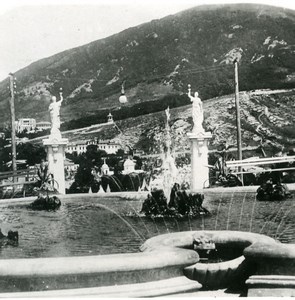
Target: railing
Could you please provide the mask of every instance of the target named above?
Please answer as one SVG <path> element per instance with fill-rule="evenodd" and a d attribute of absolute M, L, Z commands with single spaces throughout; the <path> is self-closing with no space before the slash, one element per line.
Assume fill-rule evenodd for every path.
<path fill-rule="evenodd" d="M 284 163 L 288 163 L 290 164 L 295 162 L 295 156 L 283 156 L 281 157 L 259 158 L 250 159 L 244 160 L 226 161 L 226 167 L 230 169 L 240 167 L 267 165 L 279 164 Z M 255 169 L 247 171 L 235 171 L 231 173 L 233 174 L 239 174 L 256 173 L 260 173 L 274 171 L 288 171 L 295 170 L 295 166 L 289 166 L 291 167 L 286 167 L 267 169 L 260 169 L 255 170 Z"/>
<path fill-rule="evenodd" d="M 27 193 L 27 189 L 26 186 L 29 185 L 35 185 L 38 181 L 37 173 L 37 169 L 35 168 L 33 169 L 26 169 L 13 171 L 1 172 L 0 175 L 0 189 L 1 193 L 0 198 L 12 198 L 16 196 L 21 197 L 21 196 L 25 197 Z"/>

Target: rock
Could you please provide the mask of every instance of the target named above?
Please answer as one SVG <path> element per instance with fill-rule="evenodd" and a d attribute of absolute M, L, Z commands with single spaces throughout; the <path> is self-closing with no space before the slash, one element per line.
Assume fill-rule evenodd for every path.
<path fill-rule="evenodd" d="M 167 199 L 164 194 L 163 190 L 159 189 L 154 191 L 149 194 L 147 198 L 143 203 L 141 213 L 143 213 L 147 216 L 169 216 L 173 217 L 194 216 L 198 216 L 202 214 L 207 214 L 210 212 L 205 208 L 202 205 L 204 199 L 204 195 L 198 193 L 192 194 L 188 194 L 185 190 L 181 190 L 179 184 L 175 183 L 171 190 L 170 197 L 170 201 L 167 205 Z"/>
<path fill-rule="evenodd" d="M 51 196 L 39 194 L 38 198 L 32 203 L 29 206 L 29 208 L 36 210 L 46 210 L 50 211 L 52 210 L 56 210 L 61 206 L 61 202 L 59 198 L 55 195 Z"/>
<path fill-rule="evenodd" d="M 18 238 L 19 240 L 18 231 L 8 231 L 8 233 L 6 237 L 2 232 L 0 228 L 0 245 L 12 245 L 14 246 L 18 244 Z"/>
<path fill-rule="evenodd" d="M 291 195 L 287 188 L 285 184 L 278 183 L 274 185 L 273 184 L 271 180 L 266 181 L 268 182 L 262 184 L 257 190 L 256 199 L 259 201 L 281 201 L 286 199 L 290 197 Z"/>

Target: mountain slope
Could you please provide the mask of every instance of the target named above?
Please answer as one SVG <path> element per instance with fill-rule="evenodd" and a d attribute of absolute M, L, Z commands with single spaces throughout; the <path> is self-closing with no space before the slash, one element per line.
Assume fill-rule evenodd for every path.
<path fill-rule="evenodd" d="M 126 92 L 130 105 L 144 101 L 158 99 L 170 93 L 187 93 L 187 83 L 191 84 L 193 90 L 199 90 L 202 100 L 231 93 L 233 89 L 233 72 L 232 61 L 236 56 L 239 60 L 240 90 L 248 90 L 260 88 L 286 88 L 295 87 L 295 12 L 268 6 L 243 4 L 241 5 L 201 6 L 129 29 L 104 39 L 45 58 L 34 63 L 16 73 L 17 80 L 16 117 L 34 117 L 39 120 L 48 118 L 47 111 L 51 94 L 58 94 L 59 87 L 63 87 L 65 99 L 61 113 L 63 121 L 91 114 L 99 109 L 117 107 L 121 83 L 126 80 Z M 8 111 L 7 99 L 9 95 L 7 88 L 8 84 L 7 80 L 0 83 L 0 111 Z M 0 123 L 8 120 L 8 114 L 1 114 Z"/>

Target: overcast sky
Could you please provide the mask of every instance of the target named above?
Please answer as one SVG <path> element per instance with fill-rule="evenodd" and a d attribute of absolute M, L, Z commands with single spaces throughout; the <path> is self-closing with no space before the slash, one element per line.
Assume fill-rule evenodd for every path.
<path fill-rule="evenodd" d="M 295 9 L 295 0 L 282 0 L 278 1 L 264 0 L 257 1 L 251 0 L 240 1 L 196 0 L 110 0 L 38 0 L 7 0 L 5 4 L 0 0 L 0 80 L 4 79 L 10 72 L 14 72 L 41 58 L 47 57 L 64 50 L 85 44 L 121 31 L 127 28 L 134 26 L 178 12 L 188 8 L 203 4 L 249 2 L 267 4 Z"/>

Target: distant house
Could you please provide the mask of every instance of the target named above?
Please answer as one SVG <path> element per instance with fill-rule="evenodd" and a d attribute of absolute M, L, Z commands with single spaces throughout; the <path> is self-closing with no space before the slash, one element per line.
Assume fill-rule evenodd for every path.
<path fill-rule="evenodd" d="M 71 154 L 75 152 L 79 155 L 80 154 L 85 153 L 87 149 L 86 149 L 88 145 L 87 142 L 83 141 L 76 141 L 78 142 L 74 142 L 68 143 L 68 144 L 65 151 L 66 153 L 70 153 Z"/>
<path fill-rule="evenodd" d="M 135 171 L 135 163 L 136 165 L 135 161 L 129 158 L 128 159 L 127 158 L 123 164 L 124 170 L 122 172 L 123 174 L 127 174 L 131 173 Z"/>
<path fill-rule="evenodd" d="M 51 128 L 51 124 L 50 122 L 42 121 L 41 122 L 37 122 L 36 124 L 36 128 L 39 132 L 40 131 L 46 130 Z"/>
<path fill-rule="evenodd" d="M 32 118 L 22 118 L 15 122 L 16 132 L 20 133 L 24 131 L 25 130 L 29 131 L 34 130 L 35 130 L 36 126 L 36 120 Z"/>
<path fill-rule="evenodd" d="M 110 123 L 114 123 L 113 117 L 111 113 L 109 113 L 107 117 L 108 119 L 108 121 L 106 122 Z"/>
<path fill-rule="evenodd" d="M 104 158 L 104 163 L 101 168 L 101 175 L 113 175 L 114 173 L 115 172 L 111 171 L 109 167 L 106 163 L 105 159 Z"/>
<path fill-rule="evenodd" d="M 85 141 L 78 141 L 69 143 L 66 148 L 66 153 L 70 153 L 71 154 L 75 151 L 78 155 L 86 152 L 88 144 L 89 145 L 96 145 L 98 150 L 103 150 L 108 154 L 114 154 L 121 148 L 120 144 L 110 140 L 101 140 L 97 141 L 93 140 L 89 140 Z"/>
<path fill-rule="evenodd" d="M 115 154 L 121 147 L 121 145 L 120 144 L 110 140 L 99 140 L 97 144 L 97 148 L 100 150 L 104 150 L 107 154 Z"/>
<path fill-rule="evenodd" d="M 65 170 L 69 171 L 73 171 L 73 172 L 77 171 L 77 170 L 79 166 L 79 164 L 75 164 L 72 160 L 66 158 L 64 161 L 64 166 Z"/>

